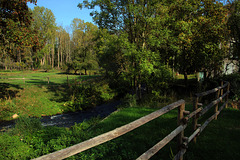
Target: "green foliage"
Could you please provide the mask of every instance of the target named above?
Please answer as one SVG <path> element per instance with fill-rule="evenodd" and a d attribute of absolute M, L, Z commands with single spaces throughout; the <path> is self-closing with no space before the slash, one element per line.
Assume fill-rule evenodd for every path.
<path fill-rule="evenodd" d="M 233 60 L 237 60 L 239 63 L 239 59 L 240 41 L 240 33 L 239 29 L 240 25 L 240 13 L 239 15 L 240 9 L 240 2 L 238 1 L 232 1 L 232 3 L 227 6 L 230 8 L 230 14 L 228 21 L 228 27 L 230 30 L 230 53 L 229 58 Z"/>
<path fill-rule="evenodd" d="M 230 89 L 231 93 L 230 94 L 230 98 L 232 98 L 232 100 L 239 101 L 240 99 L 240 92 L 239 87 L 240 89 L 240 74 L 238 73 L 233 73 L 235 74 L 225 75 L 223 76 L 222 79 L 229 82 L 230 84 Z"/>
<path fill-rule="evenodd" d="M 98 62 L 96 57 L 95 48 L 95 42 L 94 40 L 95 36 L 95 32 L 99 29 L 93 24 L 88 22 L 84 22 L 83 20 L 76 18 L 72 21 L 71 26 L 73 30 L 73 36 L 72 40 L 73 44 L 73 51 L 72 56 L 73 61 L 69 62 L 68 65 L 68 70 L 72 69 L 76 71 L 81 70 L 85 70 L 85 75 L 87 74 L 87 70 L 94 69 L 98 69 Z"/>
<path fill-rule="evenodd" d="M 51 68 L 51 66 L 47 64 L 46 64 L 42 66 L 42 70 L 43 68 L 47 73 Z"/>
<path fill-rule="evenodd" d="M 0 159 L 11 160 L 15 159 L 17 160 L 24 159 L 28 159 L 33 155 L 34 151 L 28 144 L 24 143 L 22 139 L 18 136 L 10 136 L 9 134 L 5 133 L 1 133 L 0 136 Z"/>
<path fill-rule="evenodd" d="M 107 82 L 105 81 L 100 80 L 95 82 L 91 81 L 91 82 L 81 85 L 76 84 L 72 86 L 71 87 L 69 90 L 70 100 L 65 103 L 64 102 L 63 109 L 65 111 L 72 111 L 83 110 L 88 108 L 93 107 L 111 100 L 117 95 L 114 90 L 110 88 Z"/>
<path fill-rule="evenodd" d="M 13 132 L 16 135 L 23 136 L 27 135 L 32 134 L 37 131 L 41 129 L 42 129 L 42 125 L 40 120 L 35 118 L 25 117 L 27 116 L 23 116 L 19 118 L 16 121 L 16 122 Z"/>
<path fill-rule="evenodd" d="M 119 107 L 136 107 L 137 105 L 137 99 L 135 93 L 134 95 L 128 94 L 123 98 L 123 99 L 121 103 L 121 106 Z"/>

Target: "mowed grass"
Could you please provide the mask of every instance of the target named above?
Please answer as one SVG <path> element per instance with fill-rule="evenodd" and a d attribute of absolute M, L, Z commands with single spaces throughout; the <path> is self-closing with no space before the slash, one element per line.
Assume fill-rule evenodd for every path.
<path fill-rule="evenodd" d="M 19 71 L 15 72 L 0 72 L 1 79 L 0 80 L 0 120 L 11 120 L 14 114 L 21 116 L 41 117 L 41 116 L 58 114 L 63 112 L 62 107 L 65 101 L 69 96 L 66 91 L 68 87 L 67 82 L 71 85 L 72 84 L 84 81 L 95 77 L 97 76 L 79 75 L 70 75 L 57 71 L 44 72 L 42 71 L 24 71 L 22 72 Z M 47 82 L 49 77 L 49 83 Z"/>
<path fill-rule="evenodd" d="M 204 160 L 236 160 L 240 159 L 240 154 L 239 150 L 240 138 L 239 139 L 240 131 L 240 112 L 239 110 L 228 108 L 230 109 L 224 109 L 220 114 L 218 117 L 218 120 L 213 120 L 205 129 L 200 135 L 197 139 L 197 143 L 196 144 L 192 143 L 190 144 L 187 153 L 186 151 L 185 159 Z"/>
<path fill-rule="evenodd" d="M 71 83 L 75 81 L 79 81 L 82 80 L 82 81 L 90 79 L 93 77 L 97 77 L 95 76 L 81 75 L 67 74 L 63 72 L 59 71 L 52 71 L 46 72 L 39 70 L 41 71 L 25 71 L 5 72 L 0 72 L 0 78 L 1 76 L 0 83 L 8 83 L 18 85 L 42 85 L 47 85 L 49 80 L 49 84 L 54 85 L 54 84 L 57 85 L 67 83 L 67 80 L 70 84 Z"/>
<path fill-rule="evenodd" d="M 194 141 L 190 143 L 184 158 L 188 160 L 228 160 L 230 159 L 235 160 L 240 159 L 239 145 L 240 141 L 239 134 L 240 136 L 240 111 L 232 109 L 224 109 L 219 116 L 217 120 L 213 120 L 204 130 L 199 136 L 195 145 Z M 153 146 L 161 140 L 177 127 L 177 111 L 176 109 L 130 132 L 116 139 L 84 152 L 78 155 L 76 159 L 86 157 L 82 159 L 88 159 L 91 155 L 95 155 L 94 159 L 131 159 L 135 159 Z M 137 108 L 126 108 L 114 113 L 91 129 L 90 135 L 96 136 L 131 122 L 155 111 L 157 109 L 145 108 Z M 177 141 L 175 137 L 173 140 L 150 159 L 162 160 L 172 159 L 177 152 Z M 189 136 L 193 133 L 192 128 L 192 124 L 190 121 L 189 125 L 185 131 L 185 136 Z M 188 105 L 187 107 L 189 110 L 192 106 Z"/>

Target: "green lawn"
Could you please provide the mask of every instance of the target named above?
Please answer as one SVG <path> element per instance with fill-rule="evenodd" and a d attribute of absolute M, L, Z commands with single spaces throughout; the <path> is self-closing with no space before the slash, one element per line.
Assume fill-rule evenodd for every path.
<path fill-rule="evenodd" d="M 48 84 L 48 82 L 48 78 L 50 83 L 49 84 L 56 85 L 67 83 L 67 81 L 68 79 L 70 84 L 71 83 L 75 81 L 86 80 L 96 76 L 81 75 L 68 74 L 58 71 L 52 71 L 46 72 L 39 70 L 41 71 L 25 71 L 5 72 L 0 72 L 0 78 L 1 76 L 0 83 L 8 83 L 18 85 L 44 85 Z"/>
<path fill-rule="evenodd" d="M 47 72 L 41 71 L 24 71 L 4 72 L 4 71 L 0 73 L 0 120 L 8 120 L 12 119 L 12 115 L 16 114 L 21 115 L 26 115 L 36 117 L 47 115 L 52 115 L 63 112 L 62 107 L 65 101 L 69 96 L 66 91 L 68 87 L 67 82 L 71 85 L 83 81 L 94 78 L 98 76 L 78 75 L 69 74 L 69 75 L 59 71 L 51 71 Z M 48 77 L 49 79 L 49 85 L 48 82 Z"/>

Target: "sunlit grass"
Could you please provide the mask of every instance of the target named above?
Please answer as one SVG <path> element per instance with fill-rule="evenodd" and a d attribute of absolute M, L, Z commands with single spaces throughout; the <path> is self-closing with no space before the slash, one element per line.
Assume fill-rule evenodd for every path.
<path fill-rule="evenodd" d="M 44 85 L 48 84 L 48 80 L 49 80 L 49 84 L 56 85 L 62 84 L 66 84 L 67 82 L 72 83 L 76 81 L 84 81 L 90 79 L 94 77 L 98 77 L 95 75 L 82 75 L 66 74 L 59 71 L 44 72 L 42 71 L 24 71 L 20 72 L 0 72 L 0 78 L 1 76 L 0 83 L 9 83 L 23 85 L 33 85 L 31 84 L 38 85 Z"/>
<path fill-rule="evenodd" d="M 63 112 L 62 107 L 64 100 L 68 95 L 66 95 L 67 84 L 71 85 L 77 83 L 79 83 L 99 76 L 94 75 L 91 76 L 87 75 L 82 75 L 66 74 L 62 72 L 58 71 L 42 72 L 44 71 L 16 71 L 12 72 L 0 72 L 1 79 L 0 80 L 0 114 L 0 120 L 8 120 L 12 119 L 12 115 L 17 114 L 21 116 L 27 115 L 33 117 L 39 117 L 47 115 L 51 115 L 61 113 Z M 47 82 L 49 78 L 49 83 Z"/>

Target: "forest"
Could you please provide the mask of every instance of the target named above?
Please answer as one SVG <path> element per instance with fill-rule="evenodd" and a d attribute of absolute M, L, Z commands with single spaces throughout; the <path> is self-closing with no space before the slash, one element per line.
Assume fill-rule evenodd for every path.
<path fill-rule="evenodd" d="M 221 81 L 230 81 L 230 96 L 231 104 L 239 109 L 240 87 L 240 5 L 239 0 L 90 0 L 79 1 L 78 8 L 80 13 L 83 9 L 90 9 L 93 23 L 75 17 L 68 28 L 57 24 L 55 16 L 51 10 L 37 5 L 37 0 L 1 0 L 0 7 L 0 58 L 0 159 L 32 159 L 70 146 L 83 141 L 130 122 L 181 98 L 186 100 L 186 109 L 192 108 L 193 94 L 218 87 Z M 196 159 L 195 154 L 200 159 L 236 159 L 240 157 L 238 152 L 234 152 L 238 142 L 233 140 L 239 134 L 239 110 L 225 109 L 220 121 L 214 123 L 203 137 L 201 142 L 186 155 L 187 159 Z M 167 129 L 160 129 L 157 123 L 147 126 L 147 131 L 140 129 L 140 132 L 147 134 L 151 133 L 151 137 L 140 135 L 132 139 L 128 136 L 108 143 L 72 157 L 69 159 L 136 159 L 137 155 L 148 148 L 157 137 L 169 132 L 176 124 L 167 121 L 176 118 L 171 113 L 157 122 L 164 126 L 169 125 Z M 118 112 L 113 114 L 108 118 L 98 116 L 68 127 L 47 126 L 43 127 L 41 122 L 44 117 L 85 111 L 107 103 L 121 103 L 117 107 Z M 226 146 L 226 141 L 232 141 L 232 146 L 225 152 L 219 152 L 213 149 L 216 145 L 210 143 L 208 139 L 213 139 L 227 135 L 226 139 L 220 140 L 218 145 Z M 172 159 L 174 150 L 171 143 L 164 151 L 163 155 L 157 154 L 164 159 Z M 15 127 L 9 129 L 1 128 L 4 123 L 15 123 Z M 226 74 L 232 65 L 237 68 L 230 74 Z M 36 4 L 33 10 L 28 7 L 28 3 Z M 142 139 L 145 146 L 135 142 Z M 202 100 L 208 101 L 216 95 Z M 207 152 L 201 156 L 198 151 Z M 212 153 L 207 151 L 212 151 L 216 157 L 211 157 Z M 212 130 L 216 131 L 216 135 L 212 135 Z M 121 143 L 127 142 L 126 146 Z M 225 129 L 222 133 L 220 129 Z"/>
<path fill-rule="evenodd" d="M 204 72 L 205 78 L 212 76 L 214 77 L 222 74 L 223 70 L 223 59 L 238 60 L 239 34 L 239 5 L 238 1 L 224 2 L 207 0 L 185 1 L 160 1 L 156 0 L 150 1 L 143 0 L 135 1 L 113 1 L 97 0 L 89 2 L 85 1 L 77 6 L 81 9 L 84 7 L 91 9 L 98 6 L 100 10 L 94 10 L 91 14 L 96 25 L 77 18 L 72 20 L 71 27 L 67 29 L 56 25 L 55 18 L 51 10 L 46 8 L 37 6 L 32 10 L 27 7 L 26 2 L 38 3 L 35 1 L 24 1 L 2 1 L 1 6 L 1 43 L 0 47 L 1 51 L 1 68 L 7 70 L 17 69 L 20 70 L 32 69 L 32 70 L 41 68 L 47 70 L 55 68 L 70 71 L 76 73 L 80 70 L 85 70 L 83 74 L 87 75 L 87 70 L 100 70 L 104 72 L 107 77 L 125 85 L 133 89 L 135 93 L 140 89 L 142 84 L 151 88 L 158 88 L 171 78 L 174 73 L 178 73 L 183 74 L 186 81 L 187 75 L 199 72 Z"/>

